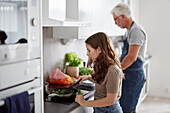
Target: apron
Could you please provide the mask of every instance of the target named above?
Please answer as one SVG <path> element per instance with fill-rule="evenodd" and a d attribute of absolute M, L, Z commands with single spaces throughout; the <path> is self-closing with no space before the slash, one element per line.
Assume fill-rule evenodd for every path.
<path fill-rule="evenodd" d="M 138 102 L 139 97 L 141 92 L 141 90 L 144 84 L 145 80 L 143 66 L 143 62 L 138 59 L 133 63 L 133 64 L 123 71 L 125 75 L 125 79 L 123 79 L 122 84 L 122 94 L 120 100 L 120 104 L 124 112 L 132 112 L 136 110 L 136 106 Z M 126 56 L 128 52 L 129 46 L 127 39 L 127 36 L 124 41 L 124 44 L 121 57 L 121 63 L 125 57 Z M 132 22 L 131 27 L 133 24 Z"/>

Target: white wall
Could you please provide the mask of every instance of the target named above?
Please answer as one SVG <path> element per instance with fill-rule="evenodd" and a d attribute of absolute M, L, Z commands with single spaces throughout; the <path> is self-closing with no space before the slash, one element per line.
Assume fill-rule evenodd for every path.
<path fill-rule="evenodd" d="M 132 13 L 132 17 L 135 22 L 138 23 L 139 23 L 139 11 L 140 7 L 139 6 L 139 1 L 141 0 L 131 0 L 130 3 L 130 8 Z"/>
<path fill-rule="evenodd" d="M 169 37 L 170 30 L 169 25 L 170 27 L 170 0 L 140 0 L 140 11 L 139 20 L 140 24 L 144 27 L 148 35 L 148 54 L 149 52 L 152 56 L 151 62 L 150 81 L 150 90 L 149 95 L 162 97 L 166 97 L 170 98 L 170 66 L 169 68 L 170 60 L 170 35 Z"/>

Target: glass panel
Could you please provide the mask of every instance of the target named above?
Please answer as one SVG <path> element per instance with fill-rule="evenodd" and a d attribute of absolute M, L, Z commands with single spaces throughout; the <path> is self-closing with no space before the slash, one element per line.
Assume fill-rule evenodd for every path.
<path fill-rule="evenodd" d="M 27 0 L 0 0 L 0 44 L 11 44 L 20 42 L 21 43 L 26 43 L 27 41 L 28 32 L 27 27 L 28 29 L 27 16 Z"/>

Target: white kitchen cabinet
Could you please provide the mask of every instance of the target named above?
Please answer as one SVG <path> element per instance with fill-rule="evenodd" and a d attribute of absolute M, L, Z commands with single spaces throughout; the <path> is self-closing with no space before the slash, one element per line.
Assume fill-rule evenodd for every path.
<path fill-rule="evenodd" d="M 64 21 L 66 18 L 66 0 L 47 0 L 49 1 L 48 4 L 49 2 L 48 7 L 49 5 L 48 10 L 49 10 L 48 13 L 49 13 L 48 17 L 52 19 L 55 19 L 60 21 Z"/>
<path fill-rule="evenodd" d="M 65 18 L 66 13 L 65 15 L 66 8 L 66 4 L 65 6 L 66 3 L 66 0 L 62 0 L 61 2 L 61 0 L 57 0 L 56 1 L 55 3 L 54 1 L 56 0 L 47 0 L 43 0 L 42 3 L 42 14 L 43 18 L 42 22 L 43 26 L 53 26 L 58 25 L 56 26 L 62 25 L 62 21 L 60 20 L 65 20 L 66 16 Z M 57 10 L 57 6 L 59 3 L 60 3 L 60 9 Z M 52 5 L 52 2 L 54 2 L 54 3 Z M 57 3 L 58 2 L 59 2 L 58 4 Z M 55 5 L 56 4 L 56 7 Z"/>
<path fill-rule="evenodd" d="M 43 17 L 43 26 L 49 26 L 47 27 L 58 26 L 77 26 L 75 27 L 82 26 L 88 26 L 90 24 L 91 18 L 90 19 L 91 13 L 91 1 L 89 0 L 43 0 L 43 5 L 42 9 Z"/>
<path fill-rule="evenodd" d="M 91 35 L 91 4 L 92 0 L 66 0 L 66 20 L 63 21 L 61 25 L 50 25 L 53 26 L 53 38 L 66 39 L 79 39 L 86 38 Z"/>

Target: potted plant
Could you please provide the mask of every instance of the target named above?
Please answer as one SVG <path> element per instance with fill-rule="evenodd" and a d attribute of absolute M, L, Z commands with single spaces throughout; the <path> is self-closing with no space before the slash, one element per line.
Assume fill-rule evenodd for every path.
<path fill-rule="evenodd" d="M 80 58 L 78 56 L 75 52 L 69 52 L 71 53 L 66 53 L 65 58 L 66 73 L 67 74 L 73 77 L 78 77 L 79 73 L 79 67 L 81 66 L 81 62 L 84 61 Z"/>

